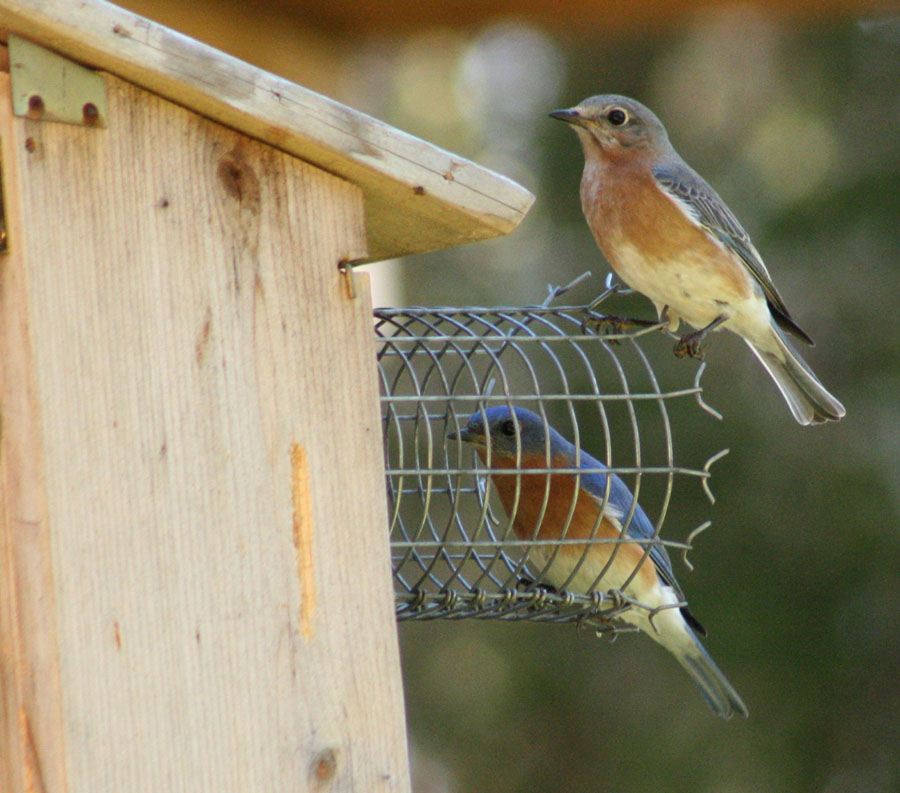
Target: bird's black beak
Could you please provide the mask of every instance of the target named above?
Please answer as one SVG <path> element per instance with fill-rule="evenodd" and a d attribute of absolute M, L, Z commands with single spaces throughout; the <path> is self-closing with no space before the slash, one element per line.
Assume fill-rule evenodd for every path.
<path fill-rule="evenodd" d="M 471 431 L 466 427 L 457 432 L 453 431 L 447 434 L 447 439 L 452 440 L 460 440 L 464 442 L 472 442 L 478 438 L 478 434 Z"/>
<path fill-rule="evenodd" d="M 556 110 L 549 113 L 550 117 L 572 124 L 580 125 L 584 120 L 576 109 L 563 109 L 561 110 Z"/>

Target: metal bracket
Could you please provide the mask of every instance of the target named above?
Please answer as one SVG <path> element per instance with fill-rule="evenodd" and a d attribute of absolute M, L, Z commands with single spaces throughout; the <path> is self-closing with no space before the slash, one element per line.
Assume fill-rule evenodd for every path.
<path fill-rule="evenodd" d="M 99 74 L 38 45 L 10 33 L 9 42 L 10 69 L 14 114 L 33 119 L 102 127 L 106 126 L 107 111 L 105 82 Z"/>
<path fill-rule="evenodd" d="M 347 284 L 348 296 L 351 300 L 355 300 L 357 296 L 355 267 L 366 262 L 366 258 L 360 258 L 356 259 L 343 259 L 338 262 L 338 270 L 345 279 Z"/>

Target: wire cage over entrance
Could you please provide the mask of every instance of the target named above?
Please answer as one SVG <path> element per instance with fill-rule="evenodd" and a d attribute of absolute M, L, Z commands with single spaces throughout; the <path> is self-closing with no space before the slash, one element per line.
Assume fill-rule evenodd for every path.
<path fill-rule="evenodd" d="M 710 465 L 725 452 L 719 452 L 692 465 L 681 465 L 672 424 L 672 410 L 703 410 L 716 415 L 702 400 L 700 382 L 703 366 L 688 374 L 683 388 L 667 389 L 660 384 L 641 342 L 656 327 L 634 329 L 582 307 L 426 308 L 376 309 L 375 317 L 396 607 L 398 619 L 487 618 L 569 621 L 586 619 L 600 631 L 625 627 L 613 619 L 625 609 L 641 607 L 617 591 L 558 589 L 543 584 L 535 547 L 548 541 L 518 536 L 496 493 L 487 463 L 457 437 L 471 416 L 498 405 L 529 410 L 624 481 L 654 525 L 653 536 L 644 540 L 648 548 L 660 545 L 686 556 L 694 537 L 709 524 L 695 522 L 687 527 L 679 514 L 678 540 L 662 534 L 675 490 L 694 481 L 712 498 L 708 483 Z"/>

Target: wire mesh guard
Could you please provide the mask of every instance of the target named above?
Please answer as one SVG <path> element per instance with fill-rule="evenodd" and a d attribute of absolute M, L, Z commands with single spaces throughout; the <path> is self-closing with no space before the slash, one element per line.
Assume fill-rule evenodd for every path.
<path fill-rule="evenodd" d="M 587 541 L 566 539 L 571 512 L 564 509 L 555 539 L 536 539 L 537 529 L 548 510 L 546 497 L 540 518 L 514 522 L 515 514 L 507 514 L 497 492 L 497 477 L 543 476 L 549 494 L 551 469 L 518 460 L 518 466 L 495 475 L 469 444 L 446 437 L 465 426 L 469 416 L 498 405 L 532 410 L 581 450 L 590 453 L 623 479 L 652 522 L 656 532 L 645 540 L 645 563 L 653 545 L 664 545 L 687 553 L 693 538 L 709 524 L 697 525 L 682 542 L 659 538 L 677 480 L 697 479 L 711 501 L 709 466 L 725 452 L 711 456 L 700 469 L 676 465 L 670 414 L 675 402 L 691 402 L 716 415 L 701 398 L 702 364 L 688 388 L 663 391 L 638 341 L 655 327 L 625 333 L 621 328 L 587 325 L 585 307 L 376 309 L 375 319 L 397 619 L 460 618 L 466 617 L 558 621 L 586 619 L 603 632 L 630 628 L 613 619 L 626 609 L 642 607 L 621 594 L 592 585 L 576 589 L 569 575 L 558 589 L 543 583 L 558 548 L 568 543 L 585 552 L 591 543 L 622 542 L 592 535 Z M 625 532 L 633 517 L 633 507 L 623 519 Z M 593 472 L 582 468 L 575 481 Z"/>

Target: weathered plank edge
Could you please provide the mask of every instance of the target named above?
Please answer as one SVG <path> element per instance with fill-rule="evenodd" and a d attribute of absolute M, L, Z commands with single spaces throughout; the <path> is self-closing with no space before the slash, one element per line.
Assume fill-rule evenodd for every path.
<path fill-rule="evenodd" d="M 14 146 L 22 141 L 14 134 L 11 101 L 0 105 L 0 143 L 3 165 L 3 198 L 11 249 L 0 261 L 0 401 L 2 428 L 0 443 L 1 534 L 0 585 L 7 589 L 0 598 L 2 633 L 0 640 L 3 672 L 0 681 L 7 689 L 0 702 L 5 708 L 15 708 L 17 712 L 0 714 L 0 741 L 6 744 L 0 755 L 17 765 L 0 773 L 0 780 L 12 785 L 10 791 L 66 790 L 66 765 L 63 735 L 59 653 L 56 625 L 57 614 L 44 481 L 40 400 L 35 379 L 28 281 L 24 258 L 20 178 Z M 10 98 L 9 74 L 1 73 L 0 97 Z"/>
<path fill-rule="evenodd" d="M 533 202 L 533 195 L 515 182 L 377 120 L 142 17 L 101 0 L 0 0 L 0 26 L 95 68 L 103 69 L 327 170 L 360 186 L 366 194 L 370 260 L 438 249 L 509 233 L 517 226 Z M 411 198 L 398 201 L 398 186 Z"/>

